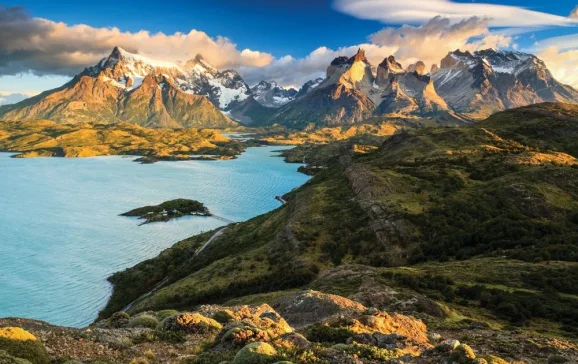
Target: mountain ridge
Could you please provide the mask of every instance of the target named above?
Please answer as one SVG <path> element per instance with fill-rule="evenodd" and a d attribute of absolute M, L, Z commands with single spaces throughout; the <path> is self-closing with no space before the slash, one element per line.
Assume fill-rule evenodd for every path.
<path fill-rule="evenodd" d="M 326 91 L 303 96 L 283 106 L 271 117 L 269 122 L 304 128 L 313 125 L 317 126 L 358 123 L 361 115 L 366 118 L 395 116 L 418 117 L 446 120 L 455 119 L 455 126 L 466 120 L 480 120 L 495 112 L 545 101 L 578 103 L 578 91 L 555 80 L 543 61 L 531 54 L 519 52 L 487 50 L 470 53 L 457 50 L 449 53 L 438 65 L 434 64 L 428 73 L 424 63 L 420 61 L 405 68 L 392 56 L 386 57 L 375 69 L 368 60 L 362 48 L 352 57 L 336 57 L 328 67 L 326 77 L 316 89 Z M 348 92 L 336 92 L 334 85 L 343 86 Z M 327 107 L 327 99 L 333 102 L 332 107 Z M 313 110 L 312 107 L 319 107 L 326 111 Z"/>
<path fill-rule="evenodd" d="M 0 120 L 52 119 L 61 122 L 108 122 L 127 121 L 150 127 L 227 127 L 236 125 L 232 118 L 244 124 L 264 126 L 278 124 L 297 129 L 359 123 L 391 117 L 420 118 L 429 119 L 442 125 L 460 125 L 482 119 L 498 111 L 545 101 L 578 103 L 578 91 L 557 81 L 542 60 L 532 54 L 508 51 L 482 50 L 471 53 L 458 50 L 451 52 L 428 71 L 426 65 L 420 61 L 405 67 L 392 56 L 387 57 L 375 67 L 368 60 L 362 48 L 352 57 L 337 56 L 327 67 L 326 77 L 306 82 L 299 90 L 282 88 L 274 81 L 262 81 L 251 88 L 236 70 L 219 71 L 199 55 L 185 62 L 158 62 L 115 46 L 110 55 L 95 65 L 87 68 L 67 84 L 16 104 L 0 106 Z"/>

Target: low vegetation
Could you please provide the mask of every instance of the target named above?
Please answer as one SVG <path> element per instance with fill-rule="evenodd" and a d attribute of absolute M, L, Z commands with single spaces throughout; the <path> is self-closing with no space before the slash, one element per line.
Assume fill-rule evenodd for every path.
<path fill-rule="evenodd" d="M 165 279 L 162 287 L 133 306 L 132 312 L 169 308 L 189 309 L 206 302 L 223 302 L 240 297 L 268 302 L 268 292 L 279 292 L 312 285 L 337 294 L 370 296 L 364 285 L 369 276 L 387 292 L 390 286 L 398 290 L 388 307 L 400 307 L 403 296 L 421 297 L 409 307 L 425 314 L 437 325 L 453 327 L 453 322 L 438 318 L 458 316 L 483 321 L 493 327 L 515 326 L 570 337 L 575 336 L 577 296 L 570 279 L 575 275 L 578 262 L 578 196 L 576 159 L 562 147 L 571 151 L 578 139 L 569 134 L 556 148 L 530 143 L 548 134 L 552 121 L 538 122 L 545 109 L 548 115 L 559 115 L 555 110 L 561 108 L 562 122 L 571 123 L 566 105 L 545 105 L 499 114 L 476 125 L 460 128 L 438 127 L 398 133 L 386 140 L 360 136 L 341 142 L 333 142 L 316 146 L 305 145 L 285 154 L 290 161 L 310 161 L 309 171 L 316 176 L 302 187 L 284 196 L 287 206 L 232 227 L 198 256 L 192 254 L 211 234 L 187 239 L 153 259 L 112 277 L 115 288 L 113 298 L 101 316 L 106 316 L 143 294 Z M 354 280 L 326 274 L 334 268 L 353 264 L 384 269 L 384 273 L 364 273 Z M 514 133 L 510 124 L 504 122 L 504 137 L 497 121 L 516 111 L 524 114 Z M 531 123 L 531 128 L 523 128 L 524 119 Z"/>
<path fill-rule="evenodd" d="M 140 225 L 155 222 L 163 222 L 189 215 L 198 216 L 211 216 L 211 215 L 207 207 L 202 203 L 194 200 L 184 199 L 176 199 L 174 200 L 167 201 L 157 205 L 140 207 L 124 213 L 120 216 L 137 217 L 146 221 Z"/>
<path fill-rule="evenodd" d="M 70 158 L 115 155 L 140 155 L 148 157 L 145 161 L 192 159 L 191 155 L 213 155 L 231 158 L 241 153 L 245 147 L 242 143 L 224 137 L 219 131 L 210 129 L 151 129 L 128 123 L 104 124 L 85 123 L 77 124 L 60 124 L 45 120 L 20 122 L 16 121 L 0 121 L 0 151 L 20 153 L 14 157 L 22 158 L 45 157 L 66 157 Z"/>

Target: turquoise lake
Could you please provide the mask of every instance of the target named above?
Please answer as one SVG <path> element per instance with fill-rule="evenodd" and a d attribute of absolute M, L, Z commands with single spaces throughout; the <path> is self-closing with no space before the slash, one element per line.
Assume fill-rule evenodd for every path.
<path fill-rule="evenodd" d="M 83 326 L 93 321 L 111 293 L 111 288 L 106 278 L 113 273 L 155 256 L 178 241 L 193 235 L 222 226 L 224 222 L 208 217 L 188 217 L 164 223 L 157 223 L 140 226 L 137 219 L 117 216 L 131 209 L 176 198 L 189 198 L 203 202 L 213 213 L 234 221 L 243 221 L 281 206 L 274 197 L 288 192 L 306 182 L 309 177 L 297 172 L 298 164 L 286 164 L 274 151 L 286 148 L 280 147 L 250 148 L 237 159 L 229 161 L 206 161 L 162 162 L 151 165 L 142 165 L 131 161 L 135 158 L 118 156 L 77 159 L 50 158 L 28 159 L 12 159 L 8 153 L 0 153 L 0 317 L 23 317 L 44 320 L 57 325 Z"/>

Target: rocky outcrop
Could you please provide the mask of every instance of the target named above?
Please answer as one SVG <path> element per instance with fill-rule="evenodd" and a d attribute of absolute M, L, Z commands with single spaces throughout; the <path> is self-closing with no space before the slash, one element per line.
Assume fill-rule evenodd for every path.
<path fill-rule="evenodd" d="M 324 321 L 334 316 L 354 312 L 363 312 L 367 308 L 359 303 L 337 295 L 326 294 L 316 291 L 309 290 L 285 297 L 278 301 L 274 306 L 279 313 L 288 320 L 291 325 L 297 327 L 307 326 L 320 321 Z"/>

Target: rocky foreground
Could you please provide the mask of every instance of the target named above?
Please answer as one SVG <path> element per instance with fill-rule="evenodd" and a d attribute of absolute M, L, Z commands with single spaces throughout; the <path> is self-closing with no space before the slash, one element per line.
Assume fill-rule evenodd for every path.
<path fill-rule="evenodd" d="M 132 316 L 122 311 L 87 328 L 79 329 L 53 326 L 43 322 L 23 319 L 0 319 L 0 342 L 0 364 L 91 363 L 220 363 L 243 364 L 288 363 L 488 363 L 523 363 L 525 357 L 541 355 L 547 363 L 569 363 L 578 361 L 578 347 L 562 340 L 535 339 L 521 334 L 496 332 L 474 323 L 467 329 L 437 332 L 430 330 L 422 321 L 411 316 L 381 311 L 343 297 L 307 290 L 283 298 L 270 305 L 224 307 L 215 305 L 205 305 L 192 312 L 180 312 L 173 310 L 140 313 Z M 510 357 L 514 346 L 518 357 Z M 468 342 L 484 343 L 470 346 Z"/>

